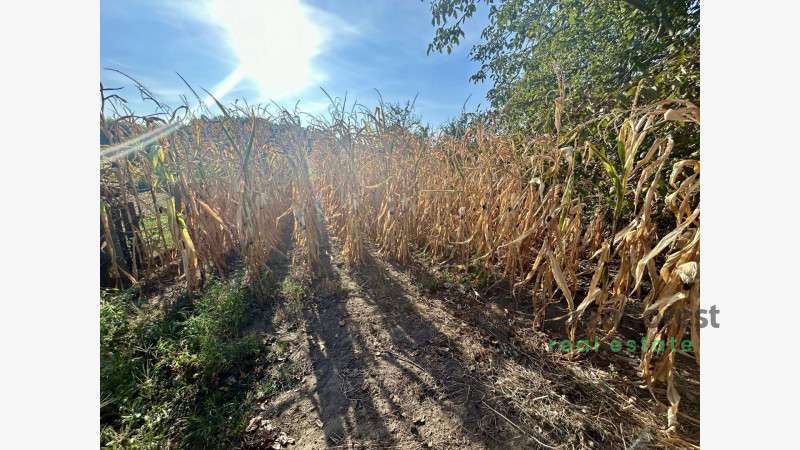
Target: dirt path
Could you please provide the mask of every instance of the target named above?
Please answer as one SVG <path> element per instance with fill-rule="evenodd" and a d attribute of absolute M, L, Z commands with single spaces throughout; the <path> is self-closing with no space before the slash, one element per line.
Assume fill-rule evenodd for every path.
<path fill-rule="evenodd" d="M 521 337 L 508 335 L 500 327 L 467 313 L 470 307 L 458 308 L 436 296 L 424 294 L 409 276 L 370 253 L 367 264 L 359 268 L 346 268 L 340 249 L 326 238 L 322 243 L 322 272 L 308 288 L 300 326 L 277 339 L 289 346 L 287 357 L 294 367 L 305 368 L 298 385 L 264 402 L 250 432 L 264 436 L 257 448 L 273 445 L 277 448 L 322 449 L 327 448 L 628 448 L 638 437 L 648 441 L 650 427 L 657 428 L 660 418 L 653 404 L 635 393 L 632 383 L 605 379 L 590 366 L 554 360 L 522 350 L 544 345 L 544 336 L 527 337 L 528 347 L 508 344 Z"/>

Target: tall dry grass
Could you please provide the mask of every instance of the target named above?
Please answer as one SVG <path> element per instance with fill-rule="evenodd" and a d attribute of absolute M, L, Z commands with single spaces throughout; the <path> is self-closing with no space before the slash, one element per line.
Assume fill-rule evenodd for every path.
<path fill-rule="evenodd" d="M 699 109 L 687 101 L 671 100 L 636 109 L 615 124 L 616 148 L 606 149 L 592 142 L 578 142 L 568 135 L 529 137 L 520 140 L 496 132 L 491 124 L 472 124 L 460 138 L 439 134 L 430 139 L 420 139 L 409 131 L 389 125 L 381 108 L 339 116 L 317 127 L 311 158 L 317 192 L 327 218 L 343 243 L 348 263 L 361 263 L 363 239 L 371 239 L 386 256 L 405 264 L 413 255 L 466 267 L 478 263 L 484 270 L 503 275 L 515 296 L 526 296 L 533 306 L 538 326 L 542 324 L 547 308 L 554 303 L 566 304 L 566 330 L 573 344 L 580 339 L 604 343 L 613 338 L 630 302 L 640 303 L 648 327 L 647 342 L 684 338 L 685 324 L 663 319 L 682 310 L 693 311 L 689 333 L 694 344 L 694 357 L 699 358 L 699 334 L 696 314 L 699 308 L 699 161 L 670 159 L 675 144 L 670 136 L 653 135 L 668 121 L 699 122 Z M 656 353 L 651 346 L 641 356 L 641 372 L 649 387 L 656 381 L 667 382 L 670 427 L 676 425 L 679 400 L 672 377 L 675 352 Z M 661 234 L 654 217 L 672 217 L 671 231 Z M 561 110 L 557 102 L 556 125 Z"/>
<path fill-rule="evenodd" d="M 294 220 L 294 238 L 308 247 L 309 267 L 317 258 L 317 243 L 320 227 L 315 210 L 315 200 L 308 172 L 303 131 L 288 113 L 273 117 L 256 117 L 256 109 L 229 110 L 218 103 L 220 114 L 214 118 L 188 116 L 160 122 L 129 115 L 107 120 L 101 116 L 101 128 L 110 138 L 112 146 L 101 153 L 101 221 L 105 235 L 104 248 L 111 252 L 111 275 L 118 283 L 161 276 L 178 262 L 179 276 L 185 277 L 187 290 L 191 291 L 200 287 L 208 272 L 213 270 L 223 277 L 231 257 L 240 257 L 255 277 L 261 277 L 271 252 L 279 250 L 284 220 Z M 116 220 L 118 230 L 111 230 L 108 212 L 113 210 L 125 220 Z M 126 261 L 119 256 L 120 241 L 125 241 L 131 255 Z M 145 228 L 141 218 L 149 214 L 155 216 L 155 227 Z M 136 136 L 151 136 L 137 142 Z M 283 130 L 279 135 L 272 132 L 275 128 Z"/>
<path fill-rule="evenodd" d="M 580 339 L 607 341 L 614 338 L 627 308 L 633 304 L 642 309 L 648 340 L 691 337 L 695 346 L 691 356 L 699 361 L 699 179 L 699 160 L 672 158 L 675 142 L 663 129 L 671 121 L 699 123 L 699 109 L 687 101 L 671 100 L 633 109 L 622 118 L 607 120 L 607 128 L 616 141 L 613 149 L 602 142 L 581 141 L 560 126 L 564 99 L 556 103 L 557 134 L 519 137 L 505 135 L 492 123 L 472 123 L 461 137 L 439 133 L 426 139 L 388 121 L 383 108 L 348 110 L 334 101 L 328 118 L 312 120 L 304 127 L 297 115 L 284 110 L 270 117 L 260 108 L 220 108 L 216 116 L 153 118 L 118 115 L 111 121 L 101 114 L 101 128 L 113 145 L 101 155 L 101 247 L 112 259 L 111 276 L 120 284 L 159 276 L 176 265 L 189 290 L 198 289 L 209 270 L 223 275 L 231 255 L 240 257 L 253 274 L 260 276 L 270 253 L 279 249 L 283 220 L 294 221 L 294 242 L 306 249 L 302 265 L 312 274 L 318 263 L 322 213 L 341 243 L 348 264 L 362 263 L 365 241 L 375 242 L 383 255 L 404 264 L 417 257 L 464 267 L 479 265 L 481 270 L 501 275 L 518 301 L 531 302 L 538 326 L 543 323 L 548 306 L 563 305 L 566 332 L 573 343 Z M 666 383 L 670 428 L 677 424 L 680 397 L 673 382 L 674 352 L 656 352 L 651 348 L 641 354 L 641 373 L 648 386 L 660 381 Z M 692 311 L 690 326 L 664 318 L 685 309 Z M 156 217 L 154 228 L 141 226 L 149 202 Z M 166 196 L 166 208 L 156 206 Z"/>

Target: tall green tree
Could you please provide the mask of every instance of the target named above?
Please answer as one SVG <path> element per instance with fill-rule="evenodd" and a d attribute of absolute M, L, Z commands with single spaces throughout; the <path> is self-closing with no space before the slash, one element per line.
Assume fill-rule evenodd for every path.
<path fill-rule="evenodd" d="M 683 98 L 699 104 L 699 0 L 433 0 L 431 4 L 432 22 L 437 31 L 427 51 L 449 52 L 466 36 L 461 26 L 478 11 L 479 2 L 487 5 L 490 23 L 481 34 L 482 41 L 471 48 L 470 58 L 481 63 L 481 69 L 470 78 L 476 83 L 490 78 L 494 86 L 488 91 L 488 98 L 494 108 L 503 112 L 504 125 L 510 129 L 554 129 L 554 100 L 562 95 L 556 76 L 556 68 L 563 76 L 566 99 L 562 126 L 576 125 L 591 117 L 631 105 L 638 85 L 641 81 L 640 102 L 671 98 Z"/>

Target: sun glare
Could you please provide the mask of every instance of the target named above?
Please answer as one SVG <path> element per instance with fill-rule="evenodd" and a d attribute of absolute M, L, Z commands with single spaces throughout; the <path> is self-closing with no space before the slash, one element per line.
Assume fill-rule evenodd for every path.
<path fill-rule="evenodd" d="M 242 75 L 255 83 L 264 98 L 277 99 L 299 93 L 321 78 L 314 72 L 311 62 L 315 55 L 319 54 L 324 38 L 322 28 L 314 24 L 311 18 L 312 10 L 296 0 L 220 0 L 211 3 L 211 11 L 214 21 L 228 32 L 228 43 L 240 63 L 239 71 Z"/>

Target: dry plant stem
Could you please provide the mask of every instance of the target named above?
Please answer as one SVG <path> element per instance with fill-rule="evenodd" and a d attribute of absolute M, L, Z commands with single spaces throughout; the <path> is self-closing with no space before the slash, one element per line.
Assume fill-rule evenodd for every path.
<path fill-rule="evenodd" d="M 626 118 L 617 120 L 617 149 L 606 149 L 593 142 L 576 143 L 559 121 L 565 102 L 563 94 L 556 103 L 557 135 L 516 138 L 499 133 L 491 124 L 472 123 L 463 136 L 453 137 L 442 132 L 425 138 L 387 122 L 382 109 L 349 112 L 334 102 L 332 119 L 303 125 L 294 113 L 283 111 L 273 117 L 257 117 L 254 110 L 220 108 L 220 117 L 191 118 L 157 127 L 154 122 L 125 116 L 111 123 L 101 114 L 101 131 L 113 138 L 112 145 L 132 142 L 130 152 L 109 151 L 101 159 L 101 249 L 112 257 L 110 274 L 117 284 L 158 278 L 175 264 L 181 267 L 189 290 L 199 289 L 211 269 L 223 277 L 226 257 L 239 255 L 255 278 L 261 277 L 270 254 L 278 250 L 285 217 L 292 216 L 295 246 L 303 249 L 298 262 L 311 277 L 319 273 L 322 220 L 326 221 L 343 247 L 346 265 L 363 264 L 365 242 L 374 243 L 385 257 L 405 264 L 415 257 L 434 263 L 448 263 L 454 271 L 472 276 L 478 289 L 496 288 L 503 279 L 517 301 L 529 294 L 536 324 L 542 325 L 548 305 L 560 304 L 565 311 L 565 328 L 571 342 L 599 336 L 604 343 L 615 337 L 624 312 L 634 303 L 641 306 L 648 340 L 684 339 L 685 327 L 661 319 L 682 310 L 699 311 L 700 161 L 671 157 L 675 142 L 659 128 L 671 120 L 699 124 L 699 108 L 684 100 L 667 100 L 631 111 Z M 678 425 L 680 397 L 673 380 L 674 354 L 647 349 L 641 353 L 640 369 L 646 384 L 666 383 L 669 428 Z M 143 214 L 152 209 L 158 235 L 149 234 L 128 201 Z M 699 326 L 693 318 L 688 333 L 694 344 L 693 356 L 699 361 Z M 129 247 L 130 261 L 117 254 L 115 244 Z M 167 215 L 170 241 L 161 224 L 162 210 Z M 136 187 L 145 184 L 151 195 L 139 197 Z M 663 222 L 667 211 L 675 221 L 668 228 Z M 588 171 L 602 181 L 595 182 L 582 175 Z M 598 324 L 588 320 L 595 315 L 607 319 Z M 116 235 L 129 236 L 131 242 L 119 242 Z M 142 135 L 159 137 L 135 142 Z"/>

